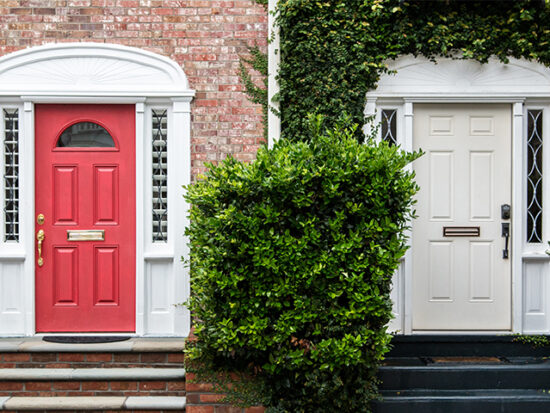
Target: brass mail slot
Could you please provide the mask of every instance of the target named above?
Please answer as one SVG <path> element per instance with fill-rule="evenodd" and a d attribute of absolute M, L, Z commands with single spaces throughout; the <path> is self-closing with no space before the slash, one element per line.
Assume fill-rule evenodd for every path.
<path fill-rule="evenodd" d="M 104 230 L 67 230 L 67 241 L 104 241 L 105 237 Z"/>
<path fill-rule="evenodd" d="M 443 227 L 443 237 L 480 237 L 480 227 Z"/>

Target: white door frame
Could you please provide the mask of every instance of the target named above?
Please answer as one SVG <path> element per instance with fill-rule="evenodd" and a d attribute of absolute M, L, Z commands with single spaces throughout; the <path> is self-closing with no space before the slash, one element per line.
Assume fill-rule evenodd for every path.
<path fill-rule="evenodd" d="M 524 147 L 526 108 L 533 105 L 547 106 L 550 102 L 550 71 L 541 64 L 511 58 L 509 64 L 504 64 L 493 58 L 485 65 L 469 60 L 438 59 L 436 63 L 422 57 L 404 56 L 389 63 L 390 73 L 382 76 L 376 89 L 366 94 L 365 115 L 375 117 L 376 123 L 381 122 L 381 109 L 396 109 L 398 118 L 398 143 L 406 150 L 411 151 L 413 147 L 414 104 L 419 103 L 510 103 L 512 110 L 512 231 L 511 238 L 512 292 L 512 332 L 517 333 L 526 331 L 524 327 L 526 316 L 524 309 L 524 274 L 528 272 L 523 267 L 533 260 L 549 260 L 541 246 L 530 248 L 524 241 L 525 228 L 524 209 L 526 195 L 524 167 L 526 158 Z M 397 298 L 396 319 L 390 328 L 406 334 L 414 334 L 412 327 L 412 272 L 412 251 L 408 250 L 396 277 L 401 277 L 394 284 L 399 290 L 392 294 Z M 550 331 L 550 319 L 548 315 L 546 288 L 550 283 L 540 280 L 541 310 L 545 315 L 545 328 Z M 373 128 L 370 124 L 365 127 L 367 133 Z"/>
<path fill-rule="evenodd" d="M 194 94 L 180 65 L 166 57 L 136 48 L 102 43 L 62 43 L 39 46 L 9 54 L 0 58 L 0 109 L 11 107 L 19 109 L 19 209 L 20 237 L 19 242 L 0 241 L 0 288 L 15 296 L 8 308 L 3 309 L 0 295 L 0 336 L 35 335 L 35 262 L 34 105 L 38 103 L 64 103 L 85 104 L 114 103 L 135 105 L 136 136 L 136 335 L 187 336 L 190 328 L 190 314 L 184 307 L 175 307 L 189 297 L 189 274 L 179 258 L 188 256 L 187 241 L 183 234 L 188 224 L 188 205 L 183 198 L 181 186 L 191 183 L 190 130 L 190 104 Z M 168 134 L 168 172 L 169 188 L 167 204 L 169 213 L 167 242 L 152 242 L 151 138 L 152 134 L 151 109 L 167 109 Z M 3 278 L 5 271 L 17 271 L 20 277 Z M 0 218 L 3 236 L 4 214 Z M 0 159 L 0 168 L 5 167 Z M 0 129 L 3 138 L 3 125 Z"/>

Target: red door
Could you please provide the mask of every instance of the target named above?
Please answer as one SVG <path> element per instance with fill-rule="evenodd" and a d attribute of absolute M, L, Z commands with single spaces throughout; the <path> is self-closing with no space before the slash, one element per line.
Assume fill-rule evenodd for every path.
<path fill-rule="evenodd" d="M 35 225 L 36 261 L 36 332 L 135 332 L 135 108 L 131 105 L 61 105 L 45 104 L 35 106 L 35 171 L 36 221 Z"/>

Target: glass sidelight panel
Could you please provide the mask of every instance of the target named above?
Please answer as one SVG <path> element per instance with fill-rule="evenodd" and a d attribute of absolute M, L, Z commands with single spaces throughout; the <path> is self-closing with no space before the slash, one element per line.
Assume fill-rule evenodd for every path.
<path fill-rule="evenodd" d="M 381 128 L 381 132 L 382 140 L 388 142 L 390 146 L 397 145 L 397 109 L 383 109 L 381 114 L 382 116 Z"/>
<path fill-rule="evenodd" d="M 19 114 L 18 109 L 3 109 L 4 137 L 4 169 L 3 173 L 4 179 L 4 241 L 19 241 Z"/>
<path fill-rule="evenodd" d="M 527 110 L 527 183 L 527 203 L 526 207 L 527 215 L 527 243 L 542 243 L 543 203 L 543 185 L 542 187 L 543 176 L 543 110 Z"/>
<path fill-rule="evenodd" d="M 167 180 L 167 109 L 153 109 L 152 112 L 152 237 L 153 242 L 167 242 Z"/>

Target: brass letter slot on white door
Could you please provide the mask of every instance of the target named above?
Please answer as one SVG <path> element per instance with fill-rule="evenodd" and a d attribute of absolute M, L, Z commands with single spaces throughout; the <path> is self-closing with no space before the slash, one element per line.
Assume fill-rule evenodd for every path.
<path fill-rule="evenodd" d="M 104 236 L 104 230 L 67 230 L 67 241 L 104 241 L 105 237 Z"/>
<path fill-rule="evenodd" d="M 480 227 L 443 227 L 443 237 L 480 237 Z"/>

